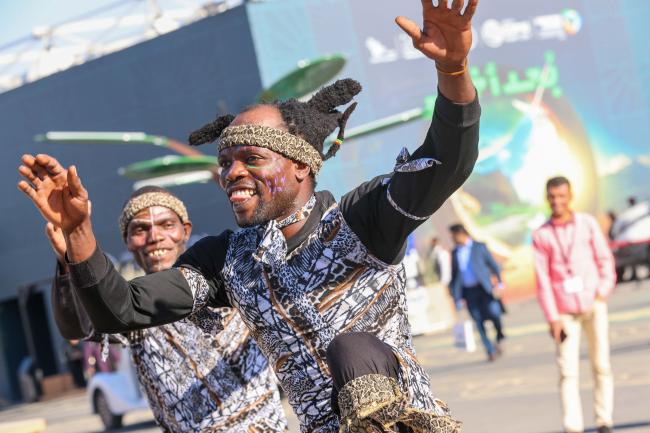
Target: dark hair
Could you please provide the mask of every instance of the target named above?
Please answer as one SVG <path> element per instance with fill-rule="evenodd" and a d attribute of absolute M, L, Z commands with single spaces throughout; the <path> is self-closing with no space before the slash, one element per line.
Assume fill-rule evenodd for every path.
<path fill-rule="evenodd" d="M 454 224 L 450 226 L 449 227 L 449 231 L 454 234 L 462 234 L 469 235 L 468 231 L 466 229 L 462 224 Z"/>
<path fill-rule="evenodd" d="M 546 189 L 547 191 L 552 188 L 556 188 L 561 186 L 563 185 L 567 185 L 570 189 L 571 185 L 570 182 L 566 177 L 562 176 L 559 176 L 548 179 L 546 183 Z"/>
<path fill-rule="evenodd" d="M 340 147 L 337 143 L 332 144 L 326 154 L 323 149 L 326 138 L 338 128 L 338 139 L 343 139 L 346 124 L 349 117 L 356 107 L 356 102 L 347 107 L 343 112 L 338 111 L 337 107 L 347 104 L 361 91 L 362 87 L 357 81 L 350 79 L 343 79 L 323 88 L 313 95 L 309 101 L 303 102 L 296 99 L 291 99 L 284 101 L 278 101 L 268 104 L 278 108 L 290 133 L 301 137 L 315 148 L 325 161 L 334 156 Z M 191 133 L 189 137 L 189 143 L 194 146 L 214 141 L 220 136 L 222 132 L 235 118 L 231 115 L 225 115 L 219 117 L 214 121 Z M 257 106 L 255 105 L 243 111 L 247 111 Z"/>

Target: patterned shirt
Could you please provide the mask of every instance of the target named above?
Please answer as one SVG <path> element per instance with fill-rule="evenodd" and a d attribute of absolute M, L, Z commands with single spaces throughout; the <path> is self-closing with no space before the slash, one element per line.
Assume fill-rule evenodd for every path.
<path fill-rule="evenodd" d="M 337 204 L 333 202 L 323 216 L 319 225 L 301 245 L 289 253 L 284 238 L 274 222 L 262 227 L 243 230 L 230 236 L 225 264 L 221 274 L 232 304 L 236 306 L 274 368 L 301 423 L 303 432 L 334 433 L 339 431 L 338 420 L 330 408 L 332 383 L 325 357 L 327 346 L 338 333 L 363 331 L 372 333 L 391 346 L 402 367 L 401 383 L 404 391 L 410 396 L 413 407 L 444 416 L 444 410 L 438 407 L 432 396 L 428 377 L 416 361 L 407 318 L 405 295 L 405 276 L 403 264 L 387 265 L 370 254 L 344 220 Z M 189 279 L 207 287 L 206 276 L 193 272 Z M 208 238 L 200 248 L 212 248 L 220 244 L 219 238 Z M 197 293 L 208 294 L 197 285 Z"/>
<path fill-rule="evenodd" d="M 338 431 L 338 420 L 330 408 L 331 379 L 324 356 L 328 344 L 338 334 L 350 331 L 369 331 L 391 346 L 401 365 L 400 383 L 413 408 L 442 415 L 447 412 L 432 396 L 428 378 L 416 360 L 412 347 L 404 294 L 405 278 L 402 261 L 408 235 L 427 219 L 469 176 L 478 155 L 478 123 L 480 108 L 477 100 L 467 105 L 454 104 L 439 94 L 432 124 L 423 144 L 411 155 L 404 149 L 400 154 L 393 172 L 366 182 L 345 195 L 338 205 L 329 192 L 316 193 L 317 204 L 298 233 L 286 240 L 274 220 L 261 226 L 201 239 L 183 254 L 174 268 L 127 282 L 119 276 L 99 248 L 87 261 L 69 266 L 79 297 L 91 314 L 96 329 L 107 332 L 116 332 L 178 320 L 210 306 L 232 306 L 236 308 L 276 372 L 294 410 L 300 419 L 302 432 L 334 433 Z"/>
<path fill-rule="evenodd" d="M 171 324 L 130 333 L 129 338 L 131 352 L 135 363 L 139 381 L 147 395 L 150 406 L 158 423 L 167 432 L 286 432 L 288 427 L 273 374 L 268 367 L 268 363 L 253 340 L 249 338 L 249 333 L 236 311 L 229 309 L 214 309 L 206 308 L 199 314 L 213 318 L 212 324 L 223 320 L 223 330 L 213 327 L 207 328 L 192 317 Z"/>
<path fill-rule="evenodd" d="M 166 432 L 180 433 L 209 432 L 238 433 L 261 432 L 287 432 L 288 426 L 275 380 L 268 363 L 237 312 L 230 308 L 205 308 L 196 314 L 171 324 L 130 332 L 126 335 L 137 373 L 137 378 L 144 391 L 158 425 Z M 76 303 L 67 276 L 61 275 L 57 266 L 57 275 L 53 284 L 54 314 L 57 324 L 67 338 L 94 337 L 90 325 L 78 325 L 89 320 Z"/>

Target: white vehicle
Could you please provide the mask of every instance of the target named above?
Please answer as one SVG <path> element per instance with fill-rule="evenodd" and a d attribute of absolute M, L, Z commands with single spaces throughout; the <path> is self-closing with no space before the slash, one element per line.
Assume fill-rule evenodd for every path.
<path fill-rule="evenodd" d="M 613 239 L 610 245 L 616 261 L 616 269 L 618 282 L 622 280 L 625 268 L 631 267 L 635 268 L 639 265 L 650 266 L 650 201 L 645 201 L 637 204 L 627 209 L 619 214 L 610 231 L 610 235 Z"/>
<path fill-rule="evenodd" d="M 128 348 L 122 348 L 117 370 L 109 373 L 99 372 L 92 377 L 87 386 L 87 394 L 94 413 L 98 414 L 104 426 L 108 430 L 121 427 L 123 417 L 126 413 L 136 410 L 148 408 L 148 403 L 140 388 Z"/>

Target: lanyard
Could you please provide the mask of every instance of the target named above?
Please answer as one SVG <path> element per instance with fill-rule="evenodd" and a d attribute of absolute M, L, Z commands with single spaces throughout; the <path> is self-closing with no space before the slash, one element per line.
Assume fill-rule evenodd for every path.
<path fill-rule="evenodd" d="M 573 273 L 570 260 L 572 251 L 577 239 L 577 234 L 578 228 L 574 218 L 573 227 L 573 238 L 572 242 L 568 246 L 566 253 L 564 247 L 557 232 L 555 225 L 551 224 L 552 230 L 560 251 L 561 256 L 564 263 L 567 268 L 569 275 L 573 276 Z"/>

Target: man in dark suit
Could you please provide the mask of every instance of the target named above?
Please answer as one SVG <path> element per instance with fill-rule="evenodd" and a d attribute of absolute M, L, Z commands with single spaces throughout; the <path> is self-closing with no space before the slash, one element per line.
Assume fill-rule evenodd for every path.
<path fill-rule="evenodd" d="M 475 322 L 490 362 L 503 352 L 501 343 L 504 337 L 501 320 L 502 306 L 496 296 L 503 288 L 499 267 L 484 243 L 474 241 L 462 224 L 454 224 L 449 229 L 456 246 L 452 254 L 452 278 L 450 284 L 450 290 L 459 310 L 462 304 L 461 300 L 464 299 L 469 312 Z M 496 329 L 496 344 L 492 343 L 486 332 L 484 324 L 486 320 L 491 321 Z M 496 277 L 498 284 L 494 286 L 492 276 Z"/>

